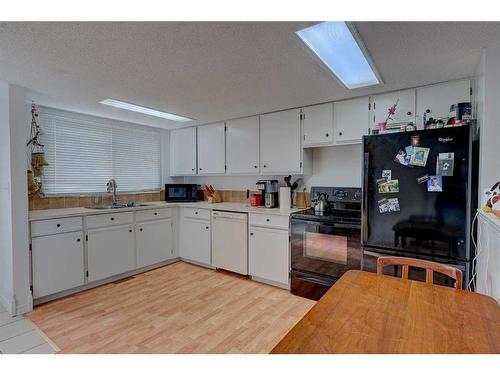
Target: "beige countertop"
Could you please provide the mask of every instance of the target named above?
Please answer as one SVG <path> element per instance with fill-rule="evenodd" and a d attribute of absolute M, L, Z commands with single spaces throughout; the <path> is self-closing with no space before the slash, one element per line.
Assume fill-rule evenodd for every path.
<path fill-rule="evenodd" d="M 291 208 L 286 209 L 257 207 L 252 207 L 245 203 L 226 202 L 210 204 L 206 201 L 178 203 L 171 203 L 163 201 L 157 201 L 155 202 L 146 202 L 147 206 L 137 207 L 131 207 L 112 209 L 93 209 L 82 207 L 56 209 L 34 210 L 29 212 L 29 220 L 34 221 L 67 217 L 95 215 L 119 212 L 126 212 L 168 207 L 189 207 L 203 209 L 209 209 L 235 212 L 258 213 L 289 216 L 291 214 L 305 209 L 302 208 Z"/>

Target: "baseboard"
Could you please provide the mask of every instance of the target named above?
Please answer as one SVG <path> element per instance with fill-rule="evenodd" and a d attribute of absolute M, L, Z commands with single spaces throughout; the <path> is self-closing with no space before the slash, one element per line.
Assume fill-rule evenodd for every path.
<path fill-rule="evenodd" d="M 132 276 L 136 275 L 158 268 L 177 262 L 181 259 L 179 258 L 174 258 L 156 264 L 144 267 L 127 272 L 104 279 L 92 282 L 67 290 L 34 299 L 33 302 L 34 306 L 41 304 L 57 299 L 71 295 L 83 291 L 107 284 Z"/>
<path fill-rule="evenodd" d="M 290 290 L 290 285 L 277 282 L 262 278 L 253 276 L 251 276 L 251 280 L 258 282 L 263 283 L 280 288 Z"/>
<path fill-rule="evenodd" d="M 18 315 L 28 313 L 32 311 L 33 309 L 33 299 L 31 295 L 31 293 L 26 303 L 25 304 L 16 306 L 16 315 Z"/>
<path fill-rule="evenodd" d="M 0 303 L 4 308 L 11 316 L 15 316 L 16 315 L 16 311 L 15 302 L 13 299 L 0 294 Z"/>
<path fill-rule="evenodd" d="M 192 264 L 206 268 L 212 269 L 214 270 L 217 268 L 213 266 L 212 265 L 195 261 L 188 259 L 182 258 L 182 257 L 178 259 L 184 262 Z"/>

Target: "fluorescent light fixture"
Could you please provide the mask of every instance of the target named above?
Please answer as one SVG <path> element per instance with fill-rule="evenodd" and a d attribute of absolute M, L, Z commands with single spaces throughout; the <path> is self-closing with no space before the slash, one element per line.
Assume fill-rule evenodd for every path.
<path fill-rule="evenodd" d="M 162 112 L 154 109 L 148 108 L 125 102 L 112 99 L 106 99 L 99 102 L 99 103 L 110 106 L 131 111 L 162 118 L 169 120 L 180 122 L 185 122 L 192 121 L 193 119 L 173 114 L 166 112 Z"/>
<path fill-rule="evenodd" d="M 353 27 L 341 21 L 323 22 L 295 32 L 301 40 L 308 46 L 321 61 L 348 89 L 352 89 L 380 84 L 381 80 L 371 64 L 371 61 L 358 35 Z"/>

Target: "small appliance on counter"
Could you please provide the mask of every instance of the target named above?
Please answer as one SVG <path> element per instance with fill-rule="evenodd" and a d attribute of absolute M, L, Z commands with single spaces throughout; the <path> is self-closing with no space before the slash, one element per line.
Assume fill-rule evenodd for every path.
<path fill-rule="evenodd" d="M 261 205 L 267 208 L 273 208 L 278 206 L 278 199 L 279 185 L 277 180 L 258 180 L 256 186 L 257 184 L 257 189 L 261 192 L 262 200 Z"/>
<path fill-rule="evenodd" d="M 165 184 L 165 201 L 170 202 L 194 202 L 198 200 L 198 185 L 194 184 Z"/>

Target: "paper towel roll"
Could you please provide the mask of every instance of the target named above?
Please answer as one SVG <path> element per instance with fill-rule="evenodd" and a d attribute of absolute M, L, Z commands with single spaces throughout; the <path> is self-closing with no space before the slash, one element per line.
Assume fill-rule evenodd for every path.
<path fill-rule="evenodd" d="M 291 208 L 291 188 L 289 187 L 280 187 L 279 198 L 280 208 L 283 209 L 287 209 Z"/>

